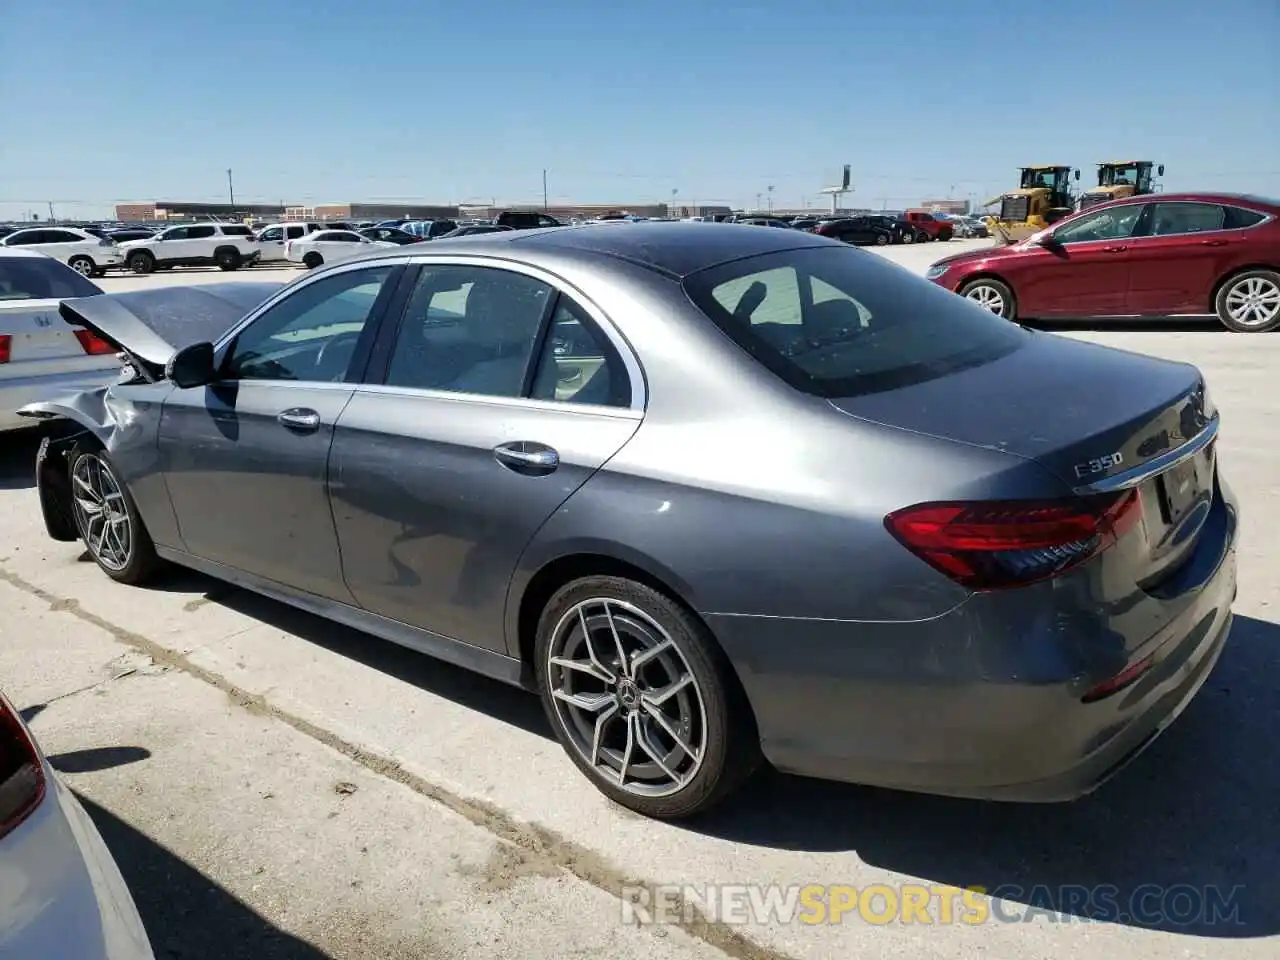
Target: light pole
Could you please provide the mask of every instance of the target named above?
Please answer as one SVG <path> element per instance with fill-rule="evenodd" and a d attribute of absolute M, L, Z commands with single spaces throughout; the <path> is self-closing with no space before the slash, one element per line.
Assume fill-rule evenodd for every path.
<path fill-rule="evenodd" d="M 772 214 L 773 208 L 773 197 L 774 185 L 767 186 L 768 196 L 768 212 Z"/>
<path fill-rule="evenodd" d="M 755 196 L 755 211 L 759 212 L 761 208 L 761 200 L 762 194 L 758 191 Z"/>
<path fill-rule="evenodd" d="M 544 213 L 549 209 L 547 182 L 547 170 L 543 167 L 542 174 L 543 197 L 544 201 Z"/>
<path fill-rule="evenodd" d="M 678 188 L 672 188 L 671 193 L 671 205 L 668 212 L 668 216 L 675 217 L 680 215 L 677 212 L 677 206 Z"/>
<path fill-rule="evenodd" d="M 235 213 L 235 204 L 232 168 L 226 170 L 229 193 L 229 196 L 232 216 L 234 217 Z"/>

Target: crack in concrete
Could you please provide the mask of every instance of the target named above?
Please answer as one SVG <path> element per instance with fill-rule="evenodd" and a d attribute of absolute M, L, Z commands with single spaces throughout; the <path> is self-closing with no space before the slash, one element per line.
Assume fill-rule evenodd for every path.
<path fill-rule="evenodd" d="M 658 884 L 627 875 L 604 856 L 541 825 L 519 822 L 492 803 L 462 796 L 404 768 L 399 761 L 365 749 L 312 722 L 288 712 L 269 702 L 263 695 L 251 693 L 218 674 L 140 634 L 120 626 L 84 608 L 77 599 L 62 597 L 34 584 L 0 566 L 0 580 L 48 604 L 51 611 L 69 614 L 111 635 L 115 640 L 150 656 L 156 662 L 181 671 L 224 692 L 237 705 L 254 714 L 272 718 L 338 752 L 373 773 L 393 781 L 442 806 L 502 841 L 516 860 L 504 856 L 507 871 L 527 875 L 547 875 L 561 870 L 621 901 L 638 888 L 647 889 L 655 900 Z M 675 926 L 691 937 L 713 947 L 732 960 L 794 960 L 790 956 L 749 939 L 727 924 L 709 917 L 691 901 L 674 903 Z M 663 902 L 671 902 L 670 894 L 664 890 Z"/>

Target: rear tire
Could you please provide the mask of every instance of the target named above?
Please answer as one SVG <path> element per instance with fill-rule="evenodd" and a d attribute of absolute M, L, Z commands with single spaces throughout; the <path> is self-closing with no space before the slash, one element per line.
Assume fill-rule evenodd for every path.
<path fill-rule="evenodd" d="M 313 251 L 306 254 L 303 258 L 303 264 L 309 269 L 315 269 L 323 264 L 323 258 L 320 254 Z"/>
<path fill-rule="evenodd" d="M 122 583 L 138 585 L 152 579 L 163 566 L 129 492 L 107 454 L 103 449 L 83 449 L 77 446 L 69 454 L 72 497 L 72 511 L 79 537 L 99 568 L 112 579 Z"/>
<path fill-rule="evenodd" d="M 1264 269 L 1251 269 L 1238 274 L 1223 284 L 1215 298 L 1215 310 L 1221 322 L 1226 328 L 1235 332 L 1249 333 L 1268 332 L 1280 328 L 1280 272 Z"/>
<path fill-rule="evenodd" d="M 216 265 L 223 271 L 233 271 L 237 269 L 241 266 L 241 257 L 238 251 L 232 250 L 221 250 L 216 253 L 215 258 Z"/>
<path fill-rule="evenodd" d="M 72 256 L 67 265 L 84 277 L 88 278 L 94 276 L 97 270 L 96 266 L 93 260 L 87 256 L 82 255 Z"/>
<path fill-rule="evenodd" d="M 140 251 L 129 255 L 128 265 L 134 274 L 148 274 L 152 272 L 156 269 L 156 265 L 154 257 L 151 253 L 144 251 Z"/>
<path fill-rule="evenodd" d="M 964 285 L 960 290 L 959 294 L 992 313 L 1010 321 L 1015 321 L 1017 317 L 1016 300 L 1010 287 L 1001 281 L 990 278 L 981 278 Z"/>
<path fill-rule="evenodd" d="M 538 622 L 534 663 L 544 708 L 559 741 L 575 765 L 605 795 L 622 806 L 649 817 L 666 820 L 688 817 L 710 810 L 746 780 L 760 763 L 759 737 L 748 705 L 724 656 L 702 623 L 679 603 L 649 587 L 620 577 L 590 576 L 570 582 L 552 596 Z"/>
<path fill-rule="evenodd" d="M 890 237 L 886 234 L 880 233 L 876 235 L 875 244 L 879 246 L 887 245 L 890 241 Z"/>

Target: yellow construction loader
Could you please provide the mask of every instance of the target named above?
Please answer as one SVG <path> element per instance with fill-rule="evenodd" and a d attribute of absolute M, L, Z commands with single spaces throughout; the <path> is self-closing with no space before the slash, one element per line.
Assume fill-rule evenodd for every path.
<path fill-rule="evenodd" d="M 1097 165 L 1097 186 L 1089 189 L 1080 197 L 1079 208 L 1084 209 L 1099 203 L 1131 196 L 1155 193 L 1158 187 L 1153 182 L 1153 168 L 1157 176 L 1164 176 L 1164 164 L 1158 165 L 1151 161 L 1138 161 L 1131 160 L 1102 162 Z"/>
<path fill-rule="evenodd" d="M 1019 187 L 987 200 L 982 206 L 989 208 L 999 204 L 999 209 L 985 218 L 990 234 L 1000 243 L 1008 244 L 1020 241 L 1073 212 L 1075 200 L 1071 187 L 1072 174 L 1079 181 L 1080 171 L 1065 165 L 1021 167 Z"/>

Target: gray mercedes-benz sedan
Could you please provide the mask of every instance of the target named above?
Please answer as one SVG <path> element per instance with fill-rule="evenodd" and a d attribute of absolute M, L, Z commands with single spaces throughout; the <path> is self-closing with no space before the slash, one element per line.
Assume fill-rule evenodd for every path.
<path fill-rule="evenodd" d="M 1091 790 L 1171 723 L 1207 678 L 1230 631 L 1238 511 L 1214 454 L 1219 419 L 1196 368 L 1023 329 L 871 254 L 804 232 L 709 224 L 644 223 L 511 232 L 402 248 L 316 270 L 246 309 L 245 283 L 65 300 L 62 315 L 121 348 L 130 362 L 115 385 L 24 411 L 54 421 L 36 466 L 50 536 L 83 542 L 109 577 L 141 584 L 173 561 L 538 693 L 569 758 L 611 799 L 653 817 L 682 817 L 711 807 L 765 759 L 786 772 L 947 794 L 1018 800 L 1064 800 Z"/>

